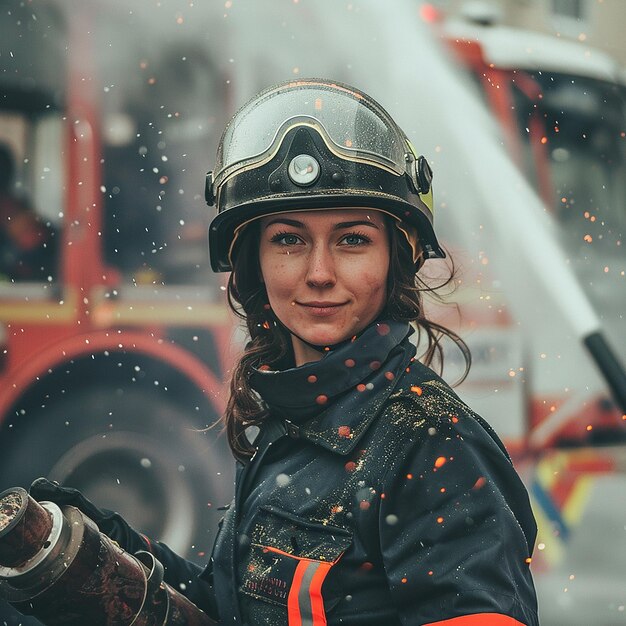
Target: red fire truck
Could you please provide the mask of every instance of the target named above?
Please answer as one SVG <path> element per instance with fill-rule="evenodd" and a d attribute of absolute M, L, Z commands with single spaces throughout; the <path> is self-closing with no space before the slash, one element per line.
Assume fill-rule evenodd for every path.
<path fill-rule="evenodd" d="M 0 145 L 14 166 L 14 180 L 2 192 L 0 284 L 0 486 L 24 485 L 42 474 L 81 489 L 102 506 L 123 511 L 133 523 L 201 562 L 210 545 L 218 507 L 230 499 L 232 462 L 216 420 L 222 412 L 233 327 L 218 283 L 206 273 L 206 227 L 197 208 L 180 208 L 183 203 L 202 207 L 202 202 L 181 196 L 184 172 L 168 170 L 168 155 L 178 154 L 185 125 L 194 119 L 190 111 L 163 110 L 168 102 L 151 79 L 158 64 L 161 76 L 169 72 L 185 89 L 207 90 L 191 69 L 193 49 L 162 59 L 126 45 L 127 69 L 112 80 L 113 67 L 99 67 L 98 51 L 108 42 L 91 35 L 100 18 L 80 5 L 64 12 L 52 3 L 1 2 Z M 115 103 L 116 116 L 108 116 L 107 94 L 118 88 L 123 76 L 139 85 L 141 98 Z M 195 142 L 207 141 L 212 112 L 206 113 L 193 128 Z M 210 94 L 202 101 L 206 111 L 220 100 Z M 160 104 L 146 105 L 146 89 Z"/>
<path fill-rule="evenodd" d="M 551 224 L 585 293 L 601 317 L 603 329 L 615 351 L 622 355 L 626 349 L 623 329 L 624 285 L 624 235 L 626 231 L 626 184 L 623 173 L 626 162 L 625 71 L 605 53 L 578 43 L 490 23 L 488 19 L 447 19 L 430 7 L 423 14 L 438 22 L 438 34 L 473 79 L 500 128 L 507 151 L 539 195 L 552 218 Z M 593 402 L 572 403 L 555 419 L 546 419 L 546 406 L 554 413 L 563 405 L 564 399 L 558 388 L 551 388 L 550 381 L 534 380 L 529 403 L 528 430 L 535 447 L 621 440 L 624 436 L 623 412 L 602 389 Z"/>

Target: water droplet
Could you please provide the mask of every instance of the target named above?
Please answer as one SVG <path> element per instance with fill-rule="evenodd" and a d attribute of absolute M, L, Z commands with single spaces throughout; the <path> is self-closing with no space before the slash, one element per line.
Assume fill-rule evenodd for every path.
<path fill-rule="evenodd" d="M 288 485 L 290 483 L 291 479 L 287 474 L 281 473 L 276 476 L 276 483 L 278 487 L 284 487 Z"/>

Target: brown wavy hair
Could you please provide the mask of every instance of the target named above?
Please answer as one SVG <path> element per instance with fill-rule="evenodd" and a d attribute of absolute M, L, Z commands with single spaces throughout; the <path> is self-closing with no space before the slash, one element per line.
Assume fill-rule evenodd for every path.
<path fill-rule="evenodd" d="M 250 339 L 234 369 L 230 381 L 230 394 L 224 417 L 224 424 L 230 447 L 235 457 L 241 460 L 249 458 L 255 451 L 243 432 L 248 426 L 261 424 L 267 413 L 256 392 L 250 387 L 249 379 L 252 368 L 263 365 L 271 368 L 292 354 L 290 334 L 282 325 L 277 323 L 269 304 L 259 265 L 260 220 L 256 220 L 245 228 L 239 236 L 234 255 L 233 270 L 228 281 L 227 293 L 229 306 L 234 313 L 245 322 Z M 467 377 L 471 364 L 471 354 L 468 346 L 457 333 L 425 317 L 422 294 L 428 293 L 439 301 L 444 301 L 437 291 L 453 283 L 456 273 L 454 262 L 450 260 L 449 275 L 436 286 L 429 286 L 417 275 L 412 251 L 404 235 L 393 224 L 393 219 L 385 216 L 390 245 L 390 267 L 387 280 L 387 304 L 379 317 L 411 323 L 417 329 L 419 346 L 425 334 L 428 345 L 419 359 L 427 366 L 438 360 L 440 371 L 443 371 L 444 354 L 441 342 L 444 336 L 452 340 L 462 352 L 465 362 L 465 372 L 455 384 L 459 384 Z"/>

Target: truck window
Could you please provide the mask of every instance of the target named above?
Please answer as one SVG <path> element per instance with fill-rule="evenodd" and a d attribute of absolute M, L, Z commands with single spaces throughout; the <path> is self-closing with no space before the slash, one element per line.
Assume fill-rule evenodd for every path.
<path fill-rule="evenodd" d="M 40 115 L 28 115 L 21 112 L 0 110 L 0 284 L 32 282 L 52 283 L 58 279 L 58 255 L 62 217 L 64 174 L 61 155 L 62 149 L 62 123 L 59 116 L 51 112 Z"/>
<path fill-rule="evenodd" d="M 204 165 L 219 141 L 220 126 L 225 120 L 225 97 L 220 75 L 209 55 L 194 45 L 176 45 L 166 50 L 144 49 L 129 36 L 125 55 L 137 61 L 129 70 L 128 85 L 124 99 L 104 100 L 103 155 L 104 251 L 107 265 L 117 269 L 123 282 L 148 285 L 216 284 L 206 262 L 207 210 L 202 200 Z M 114 83 L 120 78 L 104 66 L 101 70 L 105 84 Z"/>
<path fill-rule="evenodd" d="M 561 238 L 565 246 L 572 254 L 583 252 L 583 257 L 612 258 L 623 255 L 622 242 L 626 227 L 626 182 L 623 173 L 626 163 L 626 121 L 624 109 L 624 89 L 617 84 L 607 84 L 597 80 L 554 73 L 538 72 L 528 74 L 540 89 L 540 98 L 535 101 L 529 99 L 521 89 L 514 89 L 520 134 L 529 150 L 531 142 L 541 141 L 545 147 L 546 162 L 534 164 L 536 168 L 547 167 L 553 190 L 551 208 L 560 225 Z M 541 121 L 542 137 L 533 137 L 529 130 L 529 121 L 533 116 Z"/>

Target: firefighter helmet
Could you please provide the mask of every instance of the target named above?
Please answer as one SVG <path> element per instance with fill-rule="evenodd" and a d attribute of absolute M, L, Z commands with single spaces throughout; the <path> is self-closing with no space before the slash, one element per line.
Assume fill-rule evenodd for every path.
<path fill-rule="evenodd" d="M 209 243 L 211 266 L 215 272 L 231 271 L 238 234 L 245 225 L 261 216 L 288 211 L 339 208 L 374 208 L 391 215 L 412 245 L 416 264 L 430 257 L 445 257 L 433 230 L 432 170 L 423 156 L 418 156 L 406 136 L 386 111 L 368 95 L 348 85 L 322 79 L 287 81 L 262 91 L 239 110 L 226 127 L 218 148 L 215 169 L 207 174 L 205 195 L 208 205 L 217 205 L 217 214 L 209 226 Z M 421 253 L 418 258 L 416 241 L 418 237 Z"/>

